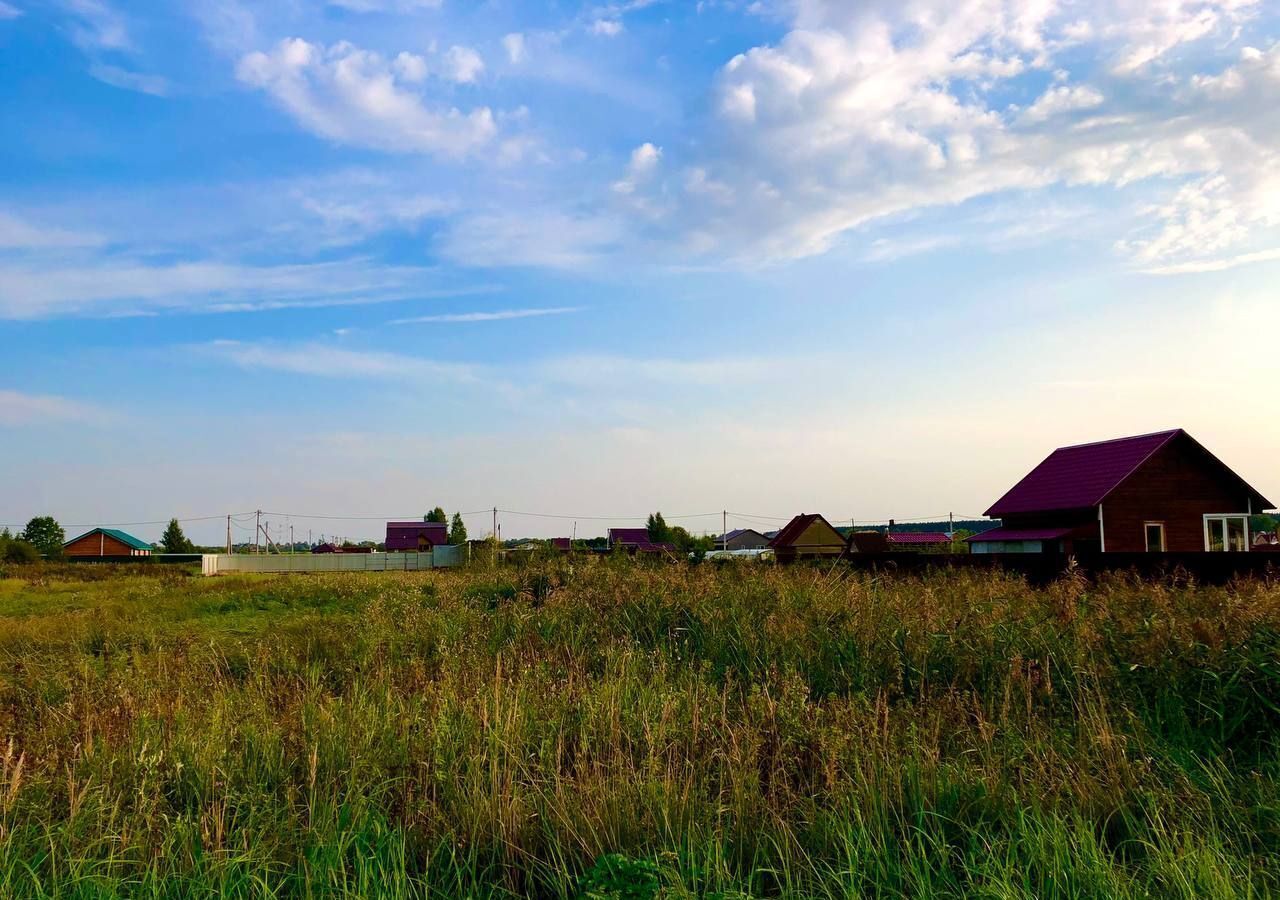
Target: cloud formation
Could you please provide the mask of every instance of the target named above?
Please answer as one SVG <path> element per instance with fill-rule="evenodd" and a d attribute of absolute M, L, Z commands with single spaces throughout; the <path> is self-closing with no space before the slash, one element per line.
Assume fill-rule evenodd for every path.
<path fill-rule="evenodd" d="M 468 156 L 490 142 L 497 132 L 494 115 L 486 105 L 464 113 L 453 106 L 430 106 L 418 87 L 425 77 L 425 66 L 413 57 L 402 55 L 390 61 L 379 54 L 342 41 L 325 48 L 297 37 L 283 40 L 270 52 L 255 51 L 242 57 L 236 71 L 242 82 L 268 92 L 299 124 L 318 135 L 342 143 L 401 153 L 426 153 L 455 158 Z M 452 71 L 455 81 L 475 78 L 478 58 L 470 59 L 462 48 L 453 48 L 460 51 L 461 60 L 454 60 Z"/>
<path fill-rule="evenodd" d="M 793 27 L 779 42 L 750 49 L 725 63 L 713 86 L 715 117 L 702 149 L 670 160 L 670 176 L 651 180 L 644 226 L 652 232 L 654 209 L 663 209 L 673 252 L 755 263 L 824 254 L 845 234 L 874 222 L 924 209 L 950 207 L 982 196 L 1060 186 L 1124 187 L 1158 179 L 1174 186 L 1169 201 L 1152 209 L 1155 226 L 1117 245 L 1142 261 L 1220 253 L 1277 224 L 1277 104 L 1264 101 L 1280 84 L 1277 50 L 1246 49 L 1238 64 L 1216 74 L 1163 65 L 1180 46 L 1212 36 L 1224 38 L 1257 7 L 1251 0 L 1189 2 L 1065 5 L 994 0 L 846 3 L 800 0 L 790 5 Z M 1059 58 L 1086 45 L 1109 64 L 1080 80 L 1057 68 Z M 1052 74 L 1051 84 L 1023 108 L 1000 99 Z M 637 195 L 634 158 L 614 190 Z"/>

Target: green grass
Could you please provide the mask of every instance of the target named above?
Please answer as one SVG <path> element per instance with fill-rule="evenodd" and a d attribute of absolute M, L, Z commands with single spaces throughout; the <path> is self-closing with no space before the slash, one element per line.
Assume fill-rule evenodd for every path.
<path fill-rule="evenodd" d="M 801 568 L 651 567 L 609 560 L 593 565 L 549 563 L 518 570 L 200 579 L 149 569 L 38 568 L 0 581 L 0 897 L 990 897 L 1267 897 L 1280 892 L 1280 585 L 1244 581 L 1226 589 L 1111 577 L 1093 586 L 1072 576 L 1041 590 L 1009 577 L 965 571 L 890 579 Z"/>

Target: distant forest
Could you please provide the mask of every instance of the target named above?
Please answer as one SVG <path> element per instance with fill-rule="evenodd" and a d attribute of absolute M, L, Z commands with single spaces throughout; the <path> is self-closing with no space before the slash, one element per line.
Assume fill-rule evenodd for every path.
<path fill-rule="evenodd" d="M 894 533 L 920 532 L 946 532 L 952 529 L 952 524 L 946 520 L 927 522 L 895 523 L 893 527 Z M 986 519 L 974 520 L 966 520 L 956 519 L 954 523 L 954 530 L 978 533 L 995 527 L 1001 524 L 999 520 Z M 857 531 L 873 531 L 884 533 L 889 529 L 887 524 L 857 525 Z M 844 526 L 836 529 L 843 534 L 848 534 L 850 527 Z"/>

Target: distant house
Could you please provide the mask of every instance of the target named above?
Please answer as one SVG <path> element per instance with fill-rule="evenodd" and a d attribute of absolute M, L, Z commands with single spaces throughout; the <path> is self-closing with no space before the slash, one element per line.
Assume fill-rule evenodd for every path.
<path fill-rule="evenodd" d="M 890 550 L 899 551 L 919 551 L 945 549 L 951 545 L 951 537 L 943 532 L 891 532 L 886 537 L 886 541 Z"/>
<path fill-rule="evenodd" d="M 1250 544 L 1249 515 L 1274 506 L 1186 432 L 1181 429 L 1056 449 L 989 509 L 985 515 L 1002 520 L 1000 526 L 968 538 L 974 553 L 1011 552 L 1084 552 L 1247 551 Z"/>
<path fill-rule="evenodd" d="M 769 542 L 779 562 L 788 562 L 800 559 L 835 558 L 845 554 L 847 540 L 820 514 L 802 514 L 795 517 Z"/>
<path fill-rule="evenodd" d="M 448 526 L 444 523 L 421 521 L 387 522 L 386 528 L 385 548 L 387 552 L 426 552 L 436 547 L 448 545 Z"/>
<path fill-rule="evenodd" d="M 675 546 L 669 543 L 651 541 L 647 528 L 609 528 L 608 533 L 608 546 L 610 550 L 619 549 L 624 552 L 653 554 L 675 552 Z"/>
<path fill-rule="evenodd" d="M 716 541 L 716 549 L 732 551 L 737 550 L 760 550 L 770 548 L 770 539 L 756 530 L 747 528 L 748 529 L 735 529 L 728 532 Z"/>
<path fill-rule="evenodd" d="M 146 557 L 152 554 L 153 546 L 121 530 L 108 528 L 96 528 L 63 544 L 63 551 L 66 556 L 83 558 L 90 557 Z"/>
<path fill-rule="evenodd" d="M 869 530 L 851 532 L 848 539 L 849 552 L 864 553 L 885 553 L 890 551 L 888 539 L 884 532 Z"/>

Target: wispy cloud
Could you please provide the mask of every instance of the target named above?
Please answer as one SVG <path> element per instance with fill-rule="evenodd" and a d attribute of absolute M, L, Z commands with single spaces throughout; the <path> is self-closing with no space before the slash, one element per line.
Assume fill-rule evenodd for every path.
<path fill-rule="evenodd" d="M 169 96 L 171 89 L 167 79 L 160 76 L 130 71 L 114 65 L 96 63 L 90 66 L 89 73 L 98 80 L 115 87 L 161 97 Z"/>
<path fill-rule="evenodd" d="M 1166 276 L 1173 275 L 1203 273 L 1222 271 L 1246 265 L 1280 260 L 1280 247 L 1267 250 L 1236 255 L 1231 257 L 1206 259 L 1149 268 L 1142 270 L 1144 274 L 1161 275 Z"/>
<path fill-rule="evenodd" d="M 99 405 L 92 405 L 56 395 L 32 394 L 9 389 L 0 389 L 0 427 L 13 427 L 63 422 L 95 423 L 105 421 L 110 418 L 110 413 Z"/>
<path fill-rule="evenodd" d="M 0 211 L 0 249 L 38 249 L 97 246 L 104 242 L 102 237 L 89 233 L 38 225 L 12 215 Z"/>
<path fill-rule="evenodd" d="M 219 340 L 200 346 L 199 351 L 246 369 L 267 370 L 318 377 L 388 379 L 459 383 L 475 383 L 480 380 L 475 367 L 467 364 L 429 360 L 424 358 L 387 352 L 349 349 L 319 342 L 289 343 Z"/>
<path fill-rule="evenodd" d="M 0 20 L 16 18 L 23 15 L 22 11 L 8 3 L 4 2 L 0 0 Z"/>
<path fill-rule="evenodd" d="M 392 320 L 391 325 L 426 323 L 467 323 L 501 321 L 568 314 L 581 311 L 583 307 L 553 307 L 503 310 L 499 311 L 459 313 L 430 315 Z"/>
<path fill-rule="evenodd" d="M 168 312 L 211 313 L 368 304 L 398 300 L 463 295 L 492 289 L 484 286 L 480 288 L 439 284 L 442 276 L 431 268 L 382 265 L 362 258 L 315 264 L 260 266 L 205 260 L 163 265 L 134 260 L 92 257 L 88 259 L 26 261 L 22 263 L 0 264 L 0 319 L 39 319 L 77 314 L 114 317 Z"/>

